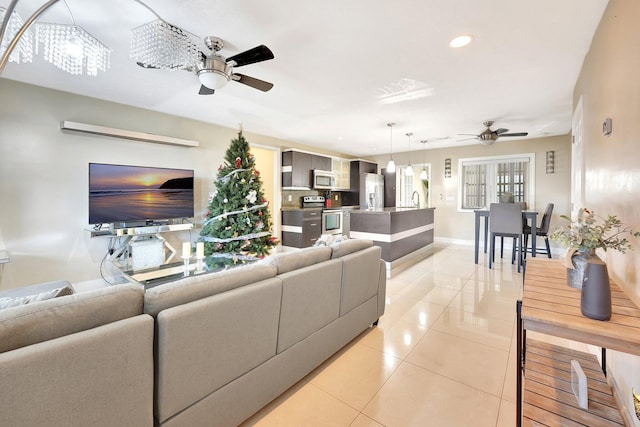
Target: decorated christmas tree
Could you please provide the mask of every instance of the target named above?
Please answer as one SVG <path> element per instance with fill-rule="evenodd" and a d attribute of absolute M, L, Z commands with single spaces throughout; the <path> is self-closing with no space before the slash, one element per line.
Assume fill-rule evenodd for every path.
<path fill-rule="evenodd" d="M 240 130 L 237 137 L 231 141 L 231 145 L 226 151 L 224 164 L 219 166 L 216 184 L 216 191 L 210 194 L 207 211 L 199 239 L 204 242 L 206 256 L 214 253 L 229 254 L 234 260 L 246 256 L 264 257 L 277 243 L 277 239 L 271 235 L 271 219 L 267 201 L 264 196 L 260 174 L 255 168 L 255 157 L 249 153 L 249 144 Z"/>

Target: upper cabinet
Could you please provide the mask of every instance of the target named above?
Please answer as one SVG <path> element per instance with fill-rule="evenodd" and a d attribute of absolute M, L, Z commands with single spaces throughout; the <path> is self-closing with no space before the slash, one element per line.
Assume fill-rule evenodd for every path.
<path fill-rule="evenodd" d="M 309 153 L 292 150 L 282 151 L 282 187 L 287 188 L 310 189 L 312 186 L 312 172 L 314 169 L 327 170 L 332 170 L 332 159 L 329 157 L 317 155 Z"/>
<path fill-rule="evenodd" d="M 377 173 L 377 165 L 378 164 L 361 160 L 354 160 L 350 162 L 350 190 L 354 192 L 360 192 L 360 178 L 362 174 L 369 173 Z"/>
<path fill-rule="evenodd" d="M 336 178 L 336 190 L 350 190 L 350 165 L 351 161 L 346 159 L 332 158 L 331 161 L 331 171 L 335 174 Z"/>
<path fill-rule="evenodd" d="M 332 171 L 332 158 L 313 154 L 311 156 L 311 170 L 315 170 L 315 169 L 327 171 Z"/>

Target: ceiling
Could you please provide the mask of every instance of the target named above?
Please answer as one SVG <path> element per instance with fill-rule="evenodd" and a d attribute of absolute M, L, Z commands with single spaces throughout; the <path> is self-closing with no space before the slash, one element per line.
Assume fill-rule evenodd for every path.
<path fill-rule="evenodd" d="M 210 97 L 198 95 L 198 77 L 186 71 L 149 70 L 137 66 L 129 56 L 130 30 L 155 19 L 152 13 L 134 0 L 65 0 L 76 23 L 111 48 L 111 68 L 95 77 L 70 75 L 36 57 L 33 63 L 7 65 L 2 77 L 225 126 L 252 132 L 355 156 L 368 156 L 389 153 L 391 135 L 387 122 L 396 122 L 393 132 L 394 151 L 422 150 L 421 140 L 428 140 L 427 148 L 480 143 L 476 140 L 459 141 L 459 134 L 477 134 L 484 130 L 482 121 L 495 120 L 494 128 L 508 128 L 512 132 L 529 132 L 528 139 L 569 133 L 571 127 L 572 93 L 591 40 L 608 0 L 402 0 L 373 2 L 369 0 L 325 0 L 321 2 L 283 0 L 142 0 L 165 20 L 199 36 L 217 35 L 226 42 L 221 53 L 227 57 L 265 43 L 273 52 L 276 59 L 239 68 L 239 72 L 274 83 L 274 89 L 265 93 L 233 81 Z M 71 24 L 71 18 L 62 1 L 46 11 L 39 21 Z M 15 10 L 25 19 L 45 1 L 21 0 Z M 469 46 L 455 50 L 447 45 L 454 35 L 468 34 L 474 38 Z M 0 0 L 0 7 L 7 7 L 10 0 Z M 134 129 L 149 132 L 153 129 Z"/>

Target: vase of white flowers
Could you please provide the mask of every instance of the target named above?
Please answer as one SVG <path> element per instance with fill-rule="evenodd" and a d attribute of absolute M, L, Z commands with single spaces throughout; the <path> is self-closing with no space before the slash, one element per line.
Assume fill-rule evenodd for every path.
<path fill-rule="evenodd" d="M 610 318 L 611 312 L 610 286 L 606 266 L 596 255 L 596 249 L 600 248 L 604 250 L 611 249 L 625 253 L 633 248 L 625 236 L 640 237 L 640 232 L 636 232 L 624 224 L 614 215 L 602 217 L 585 208 L 581 208 L 574 220 L 562 214 L 561 217 L 569 221 L 569 224 L 556 230 L 551 234 L 550 238 L 567 246 L 567 253 L 564 264 L 568 267 L 567 274 L 568 285 L 581 290 L 581 305 L 582 313 L 588 317 L 600 320 L 606 320 Z"/>

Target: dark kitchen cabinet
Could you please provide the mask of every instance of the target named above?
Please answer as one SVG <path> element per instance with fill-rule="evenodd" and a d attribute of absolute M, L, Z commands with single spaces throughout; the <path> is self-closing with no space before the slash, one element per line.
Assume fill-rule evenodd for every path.
<path fill-rule="evenodd" d="M 301 248 L 313 246 L 317 240 L 321 236 L 322 222 L 322 209 L 296 209 L 292 210 L 282 210 L 282 245 L 292 247 Z"/>
<path fill-rule="evenodd" d="M 355 160 L 351 162 L 350 175 L 350 191 L 360 192 L 360 178 L 362 174 L 369 173 L 377 173 L 377 165 L 378 164 L 360 160 Z"/>
<path fill-rule="evenodd" d="M 359 205 L 360 181 L 362 174 L 369 173 L 377 173 L 377 165 L 378 164 L 361 160 L 352 160 L 350 164 L 350 184 L 349 191 L 343 193 L 342 205 L 346 206 Z"/>
<path fill-rule="evenodd" d="M 287 187 L 308 188 L 312 188 L 312 173 L 313 169 L 317 169 L 331 171 L 331 158 L 323 156 L 292 150 L 282 151 L 282 187 L 287 188 Z"/>
<path fill-rule="evenodd" d="M 384 207 L 396 207 L 396 172 L 387 172 L 386 168 L 381 170 L 384 180 Z"/>
<path fill-rule="evenodd" d="M 323 156 L 317 155 L 312 155 L 311 162 L 312 162 L 311 169 L 315 169 L 327 171 L 332 171 L 331 158 Z"/>
<path fill-rule="evenodd" d="M 291 150 L 282 152 L 282 187 L 290 187 L 311 188 L 312 155 L 308 153 L 300 152 Z"/>

